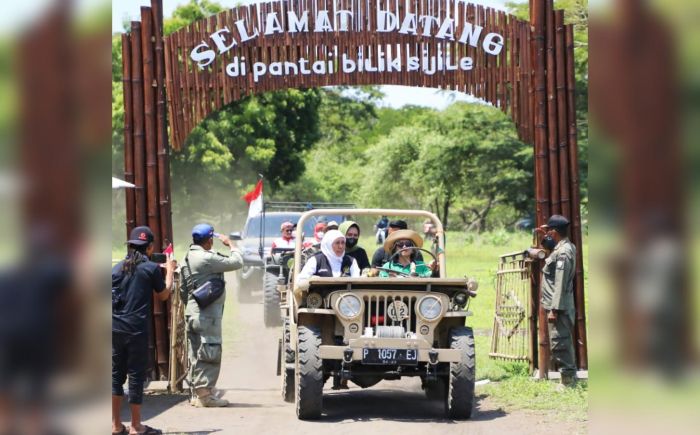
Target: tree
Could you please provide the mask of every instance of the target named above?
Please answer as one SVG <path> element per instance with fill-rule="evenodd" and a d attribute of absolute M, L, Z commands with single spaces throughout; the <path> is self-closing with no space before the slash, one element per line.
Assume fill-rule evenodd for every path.
<path fill-rule="evenodd" d="M 189 3 L 179 5 L 173 12 L 173 16 L 164 20 L 163 31 L 166 36 L 173 32 L 192 23 L 202 19 L 216 14 L 225 10 L 223 6 L 216 2 L 205 0 L 190 0 Z"/>
<path fill-rule="evenodd" d="M 389 135 L 368 150 L 365 157 L 375 156 L 376 165 L 368 166 L 364 176 L 367 181 L 362 191 L 372 204 L 414 208 L 428 208 L 437 214 L 447 227 L 452 207 L 470 211 L 465 216 L 474 215 L 465 222 L 472 230 L 481 230 L 495 204 L 504 204 L 520 210 L 528 210 L 532 189 L 532 161 L 530 147 L 518 140 L 510 119 L 499 110 L 482 104 L 455 103 L 443 112 L 429 111 L 414 125 L 407 125 L 393 129 Z"/>
<path fill-rule="evenodd" d="M 172 192 L 174 219 L 206 219 L 217 223 L 220 219 L 209 214 L 214 204 L 226 204 L 225 209 L 238 211 L 242 216 L 245 212 L 245 203 L 237 199 L 257 181 L 257 174 L 263 174 L 267 181 L 267 192 L 273 191 L 283 184 L 295 182 L 305 170 L 303 155 L 319 138 L 318 113 L 321 100 L 321 91 L 317 89 L 303 90 L 292 89 L 252 96 L 233 103 L 208 117 L 189 134 L 182 151 L 171 153 Z M 118 34 L 113 36 L 112 47 L 113 91 L 113 171 L 118 174 L 123 170 L 123 99 L 121 83 L 121 40 Z M 223 7 L 216 2 L 191 0 L 187 4 L 178 6 L 171 17 L 164 20 L 164 32 L 168 34 L 190 23 L 222 11 Z"/>
<path fill-rule="evenodd" d="M 297 182 L 288 184 L 275 193 L 280 199 L 302 201 L 346 201 L 363 202 L 357 194 L 362 181 L 362 172 L 360 168 L 365 165 L 360 159 L 369 144 L 368 137 L 378 120 L 376 105 L 382 95 L 376 87 L 362 87 L 350 89 L 344 87 L 325 88 L 321 93 L 322 100 L 318 112 L 320 129 L 318 141 L 300 156 L 306 163 L 306 170 L 303 175 Z"/>

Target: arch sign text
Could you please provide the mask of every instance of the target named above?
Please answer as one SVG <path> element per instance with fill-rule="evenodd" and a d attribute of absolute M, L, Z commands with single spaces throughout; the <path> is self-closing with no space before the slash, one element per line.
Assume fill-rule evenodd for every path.
<path fill-rule="evenodd" d="M 404 71 L 434 74 L 439 71 L 471 71 L 474 66 L 473 58 L 468 56 L 452 60 L 450 52 L 439 47 L 436 53 L 429 55 L 428 50 L 417 50 L 412 52 L 410 47 L 396 46 L 390 44 L 359 47 L 356 53 L 338 53 L 338 45 L 329 45 L 326 59 L 313 61 L 302 56 L 295 61 L 279 61 L 267 63 L 259 61 L 249 65 L 245 56 L 235 56 L 225 67 L 226 74 L 231 77 L 245 76 L 250 73 L 256 83 L 267 74 L 274 76 L 305 74 L 332 74 L 338 72 L 348 74 L 359 72 L 398 72 Z M 213 63 L 217 56 L 223 55 L 239 45 L 263 35 L 312 33 L 323 34 L 347 33 L 356 28 L 363 18 L 358 11 L 343 9 L 334 10 L 321 9 L 314 12 L 306 9 L 299 13 L 288 9 L 285 16 L 276 11 L 270 11 L 259 18 L 260 27 L 246 23 L 245 17 L 235 21 L 232 28 L 225 26 L 211 33 L 206 40 L 195 46 L 190 53 L 191 60 L 196 63 L 199 69 L 204 69 Z M 499 32 L 484 32 L 484 27 L 467 21 L 461 22 L 456 17 L 427 15 L 406 11 L 392 11 L 377 7 L 374 20 L 368 20 L 366 31 L 380 33 L 395 32 L 401 35 L 429 37 L 482 49 L 488 55 L 497 56 L 501 53 L 505 39 Z M 376 52 L 376 63 L 370 54 Z"/>

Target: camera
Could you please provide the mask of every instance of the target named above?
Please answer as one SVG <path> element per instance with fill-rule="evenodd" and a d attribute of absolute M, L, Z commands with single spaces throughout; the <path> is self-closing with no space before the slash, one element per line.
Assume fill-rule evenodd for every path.
<path fill-rule="evenodd" d="M 162 253 L 152 253 L 150 256 L 150 260 L 158 264 L 165 264 L 167 260 L 167 258 L 166 254 Z"/>

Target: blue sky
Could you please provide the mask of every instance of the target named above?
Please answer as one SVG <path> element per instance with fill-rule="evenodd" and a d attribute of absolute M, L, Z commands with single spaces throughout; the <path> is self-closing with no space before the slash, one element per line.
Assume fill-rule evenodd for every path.
<path fill-rule="evenodd" d="M 463 93 L 422 88 L 416 88 L 400 86 L 382 86 L 382 91 L 386 94 L 381 104 L 396 108 L 409 104 L 426 106 L 442 110 L 454 101 L 475 101 L 475 99 Z M 123 22 L 140 19 L 140 6 L 150 4 L 149 0 L 114 0 L 112 4 L 112 32 L 123 32 Z M 163 0 L 164 17 L 170 16 L 176 7 L 180 4 L 186 3 L 186 0 Z M 482 4 L 503 10 L 506 0 L 474 0 L 470 3 Z M 216 0 L 224 6 L 233 7 L 242 2 L 239 0 Z M 254 3 L 257 1 L 243 0 L 242 3 Z"/>

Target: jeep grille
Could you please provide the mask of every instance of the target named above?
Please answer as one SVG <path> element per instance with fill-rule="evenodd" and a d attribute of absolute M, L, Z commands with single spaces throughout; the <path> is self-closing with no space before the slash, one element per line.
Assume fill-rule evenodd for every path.
<path fill-rule="evenodd" d="M 365 312 L 363 316 L 363 328 L 370 326 L 376 329 L 376 326 L 402 326 L 406 332 L 416 332 L 416 323 L 415 304 L 418 298 L 414 295 L 396 293 L 389 295 L 364 295 L 363 297 L 365 308 Z M 400 321 L 393 320 L 388 314 L 388 307 L 395 301 L 402 301 L 408 308 L 408 317 Z"/>

